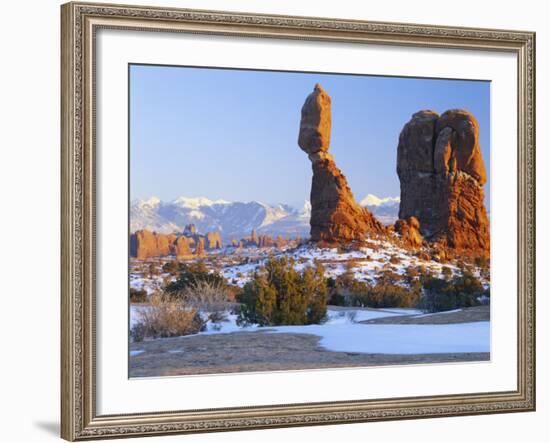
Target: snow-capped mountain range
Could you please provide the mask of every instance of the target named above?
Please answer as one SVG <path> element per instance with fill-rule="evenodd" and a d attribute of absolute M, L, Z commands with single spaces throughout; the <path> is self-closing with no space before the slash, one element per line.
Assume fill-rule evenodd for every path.
<path fill-rule="evenodd" d="M 297 209 L 285 204 L 270 205 L 255 201 L 247 202 L 232 202 L 224 200 L 212 200 L 202 197 L 193 198 L 182 196 L 170 202 L 164 202 L 156 197 L 133 200 L 130 206 L 130 229 L 132 233 L 142 228 L 161 233 L 183 232 L 185 225 L 192 223 L 196 225 L 198 232 L 219 231 L 224 241 L 228 241 L 233 238 L 239 239 L 250 234 L 251 230 L 255 228 L 258 234 L 267 234 L 275 236 L 280 234 L 286 237 L 309 237 L 311 208 L 309 200 L 305 202 L 302 208 Z M 381 199 L 370 194 L 361 201 L 362 205 L 369 208 L 384 223 L 390 223 L 396 220 L 399 204 L 399 198 L 390 197 Z"/>
<path fill-rule="evenodd" d="M 395 205 L 399 206 L 400 198 L 398 197 L 390 197 L 380 198 L 372 194 L 367 194 L 367 196 L 359 202 L 361 206 L 370 207 L 390 207 Z"/>
<path fill-rule="evenodd" d="M 360 205 L 366 207 L 384 224 L 393 224 L 398 219 L 398 215 L 400 202 L 400 197 L 390 197 L 380 198 L 372 194 L 369 194 L 359 202 Z"/>

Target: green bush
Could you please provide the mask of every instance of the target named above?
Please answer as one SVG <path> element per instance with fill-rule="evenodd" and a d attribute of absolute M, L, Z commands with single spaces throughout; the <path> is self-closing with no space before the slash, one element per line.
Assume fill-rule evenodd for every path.
<path fill-rule="evenodd" d="M 395 286 L 398 283 L 403 280 L 402 276 L 398 274 L 391 269 L 387 269 L 383 271 L 382 271 L 378 277 L 378 282 L 383 283 L 387 285 L 391 285 Z"/>
<path fill-rule="evenodd" d="M 408 288 L 392 283 L 378 282 L 373 285 L 366 285 L 365 291 L 361 293 L 354 293 L 350 298 L 350 306 L 357 306 L 377 308 L 389 308 L 396 307 L 403 308 L 414 307 L 417 303 L 419 296 L 418 290 Z"/>
<path fill-rule="evenodd" d="M 423 287 L 424 293 L 420 301 L 419 307 L 427 312 L 437 312 L 451 310 L 460 308 L 476 306 L 480 304 L 479 298 L 484 295 L 488 295 L 488 290 L 485 290 L 479 279 L 473 275 L 470 271 L 464 270 L 462 274 L 451 279 L 443 279 L 432 277 L 425 278 L 423 281 Z"/>
<path fill-rule="evenodd" d="M 441 272 L 445 280 L 452 278 L 453 274 L 452 270 L 448 267 L 447 266 L 443 266 Z"/>
<path fill-rule="evenodd" d="M 490 280 L 490 262 L 489 258 L 485 257 L 476 257 L 474 261 L 474 262 L 478 269 L 482 277 L 487 280 Z"/>
<path fill-rule="evenodd" d="M 337 292 L 329 292 L 330 294 L 329 300 L 329 304 L 335 306 L 349 306 L 349 300 L 344 295 Z"/>
<path fill-rule="evenodd" d="M 475 265 L 480 268 L 484 269 L 488 269 L 490 266 L 490 260 L 488 257 L 482 256 L 478 256 L 480 257 L 475 257 L 474 262 Z"/>
<path fill-rule="evenodd" d="M 419 280 L 411 280 L 408 288 L 397 283 L 402 277 L 392 271 L 384 271 L 379 277 L 375 284 L 371 284 L 357 280 L 350 274 L 346 273 L 342 274 L 329 286 L 330 292 L 330 303 L 336 305 L 342 306 L 365 307 L 379 308 L 402 307 L 415 307 L 420 297 L 421 289 Z"/>
<path fill-rule="evenodd" d="M 329 296 L 328 297 L 328 304 L 336 306 L 348 306 L 348 301 L 345 296 L 339 289 L 337 285 L 337 281 L 332 277 L 326 278 L 326 285 Z"/>
<path fill-rule="evenodd" d="M 405 272 L 404 279 L 409 285 L 418 280 L 419 274 L 418 270 L 413 267 L 408 267 Z"/>
<path fill-rule="evenodd" d="M 177 279 L 166 286 L 166 292 L 170 294 L 174 297 L 181 293 L 188 288 L 192 288 L 202 283 L 210 284 L 216 286 L 226 286 L 226 281 L 222 276 L 214 272 L 210 272 L 202 262 L 185 265 L 180 265 L 181 272 Z"/>
<path fill-rule="evenodd" d="M 302 325 L 320 323 L 326 316 L 327 287 L 324 275 L 324 269 L 320 263 L 316 263 L 314 267 L 308 267 L 300 273 L 294 269 L 295 261 L 284 256 L 281 258 L 270 258 L 254 275 L 251 281 L 245 285 L 242 292 L 236 299 L 242 304 L 238 311 L 238 325 L 255 324 L 263 326 L 274 325 Z"/>
<path fill-rule="evenodd" d="M 134 325 L 130 330 L 130 335 L 132 342 L 141 342 L 144 340 L 146 332 L 146 328 L 144 324 L 140 322 Z"/>
<path fill-rule="evenodd" d="M 171 274 L 175 274 L 179 271 L 180 267 L 180 263 L 176 260 L 172 260 L 170 261 L 165 263 L 162 267 L 163 272 Z"/>

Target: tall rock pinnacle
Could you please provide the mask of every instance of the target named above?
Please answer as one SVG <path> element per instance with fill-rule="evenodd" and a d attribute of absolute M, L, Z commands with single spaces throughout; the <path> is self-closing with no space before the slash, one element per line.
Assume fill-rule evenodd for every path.
<path fill-rule="evenodd" d="M 331 125 L 331 100 L 329 96 L 320 85 L 316 84 L 314 90 L 306 99 L 301 111 L 301 118 L 298 144 L 303 151 L 307 153 L 312 164 L 313 174 L 310 199 L 312 208 L 310 221 L 311 231 L 311 241 L 333 243 L 356 241 L 363 241 L 367 233 L 382 233 L 384 228 L 367 209 L 363 208 L 357 204 L 349 187 L 346 178 L 337 167 L 333 158 L 329 152 Z"/>
<path fill-rule="evenodd" d="M 473 115 L 463 110 L 449 110 L 440 116 L 433 111 L 422 111 L 415 113 L 400 133 L 397 155 L 397 172 L 401 183 L 400 219 L 417 218 L 422 235 L 429 241 L 437 242 L 449 248 L 479 255 L 487 256 L 489 252 L 489 224 L 486 210 L 484 206 L 484 193 L 483 186 L 486 181 L 486 173 L 478 138 L 478 123 Z"/>

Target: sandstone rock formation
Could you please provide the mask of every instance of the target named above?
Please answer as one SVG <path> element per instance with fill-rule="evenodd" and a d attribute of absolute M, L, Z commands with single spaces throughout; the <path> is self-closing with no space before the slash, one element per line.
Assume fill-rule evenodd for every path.
<path fill-rule="evenodd" d="M 260 235 L 258 238 L 258 246 L 262 248 L 271 247 L 273 247 L 274 243 L 274 242 L 273 238 L 269 235 Z"/>
<path fill-rule="evenodd" d="M 420 224 L 417 218 L 412 216 L 406 220 L 400 219 L 396 221 L 394 226 L 395 232 L 399 234 L 403 242 L 408 246 L 412 248 L 417 248 L 421 246 L 423 241 L 422 236 L 420 232 Z"/>
<path fill-rule="evenodd" d="M 250 235 L 250 240 L 253 244 L 258 245 L 258 237 L 255 229 L 252 229 L 251 236 Z"/>
<path fill-rule="evenodd" d="M 196 238 L 199 238 L 195 235 L 191 236 L 187 236 L 184 234 L 185 238 L 186 237 L 189 247 L 193 249 L 196 245 Z"/>
<path fill-rule="evenodd" d="M 137 258 L 142 259 L 158 256 L 166 255 L 170 255 L 172 251 L 172 244 L 176 238 L 176 236 L 171 234 L 159 234 L 146 230 L 140 230 L 132 234 L 130 240 L 130 251 L 131 255 Z"/>
<path fill-rule="evenodd" d="M 178 259 L 187 258 L 192 255 L 192 253 L 189 240 L 188 238 L 184 236 L 179 236 L 175 241 L 175 245 L 174 252 L 176 256 Z"/>
<path fill-rule="evenodd" d="M 281 236 L 283 235 L 278 235 L 275 241 L 275 244 L 278 249 L 282 249 L 283 248 L 287 245 L 287 241 Z"/>
<path fill-rule="evenodd" d="M 206 249 L 210 250 L 213 249 L 221 249 L 222 247 L 222 243 L 221 236 L 219 232 L 208 232 L 205 237 L 205 245 Z"/>
<path fill-rule="evenodd" d="M 204 238 L 200 237 L 197 241 L 196 247 L 195 248 L 194 255 L 199 256 L 203 256 L 205 253 L 205 243 Z"/>
<path fill-rule="evenodd" d="M 196 225 L 194 224 L 189 224 L 185 226 L 184 231 L 184 235 L 188 236 L 192 236 L 196 234 L 197 232 Z"/>
<path fill-rule="evenodd" d="M 397 171 L 401 186 L 401 196 L 399 218 L 404 219 L 415 216 L 420 224 L 420 232 L 428 241 L 436 242 L 445 247 L 477 255 L 489 255 L 489 223 L 484 204 L 484 193 L 483 186 L 486 181 L 486 172 L 479 144 L 479 131 L 477 121 L 473 115 L 463 110 L 449 110 L 440 116 L 432 111 L 422 111 L 415 113 L 400 133 L 397 156 Z"/>
<path fill-rule="evenodd" d="M 205 235 L 194 234 L 193 236 L 170 234 L 162 234 L 145 230 L 139 230 L 130 235 L 130 256 L 141 259 L 174 255 L 178 258 L 188 258 L 193 255 L 193 251 L 199 250 L 199 255 L 203 254 L 205 250 L 221 249 L 222 245 L 221 236 L 219 232 L 210 232 Z"/>
<path fill-rule="evenodd" d="M 346 178 L 337 167 L 333 158 L 329 152 L 331 125 L 331 99 L 319 84 L 316 84 L 314 90 L 306 99 L 301 111 L 301 118 L 298 142 L 301 149 L 307 153 L 312 164 L 313 174 L 310 199 L 312 208 L 310 221 L 311 229 L 310 233 L 312 241 L 332 243 L 355 241 L 364 241 L 366 233 L 382 233 L 384 228 L 367 209 L 363 208 L 357 204 L 349 187 Z"/>

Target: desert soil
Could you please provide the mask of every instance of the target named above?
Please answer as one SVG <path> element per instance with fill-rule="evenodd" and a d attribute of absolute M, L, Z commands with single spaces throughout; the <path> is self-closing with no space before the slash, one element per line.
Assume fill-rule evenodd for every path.
<path fill-rule="evenodd" d="M 425 324 L 423 325 L 436 324 L 446 324 L 469 323 L 483 321 L 490 321 L 490 305 L 467 308 L 454 312 L 443 312 L 420 316 L 416 315 L 408 315 L 389 317 L 367 320 L 359 322 L 365 324 Z"/>

